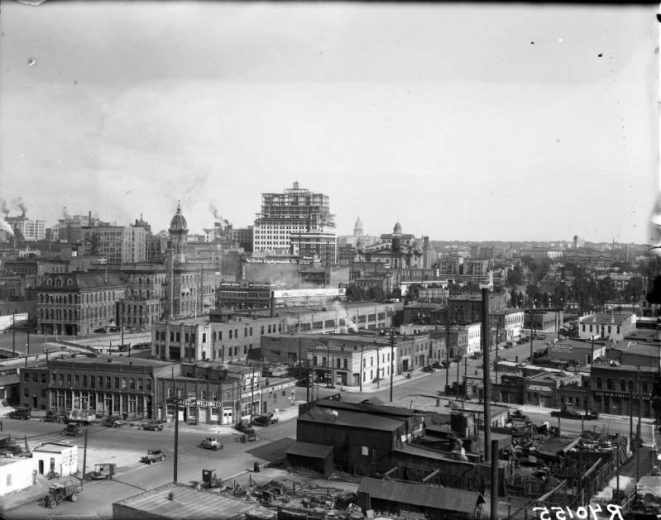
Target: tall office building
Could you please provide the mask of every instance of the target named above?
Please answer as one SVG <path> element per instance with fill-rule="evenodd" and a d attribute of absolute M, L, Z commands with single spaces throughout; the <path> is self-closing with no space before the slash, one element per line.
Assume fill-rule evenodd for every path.
<path fill-rule="evenodd" d="M 324 266 L 335 265 L 336 241 L 334 216 L 330 213 L 328 196 L 298 187 L 299 183 L 294 181 L 293 188 L 285 189 L 283 193 L 262 193 L 262 207 L 254 223 L 253 236 L 253 251 L 281 255 L 296 255 L 300 257 L 311 257 L 316 255 Z"/>

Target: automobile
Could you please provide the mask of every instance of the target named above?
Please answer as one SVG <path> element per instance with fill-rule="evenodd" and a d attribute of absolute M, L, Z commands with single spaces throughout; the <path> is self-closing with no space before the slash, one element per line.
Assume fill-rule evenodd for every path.
<path fill-rule="evenodd" d="M 141 463 L 151 464 L 155 462 L 159 462 L 165 460 L 166 456 L 162 450 L 148 450 L 147 454 L 141 458 Z"/>
<path fill-rule="evenodd" d="M 529 342 L 528 338 L 520 338 L 517 343 L 520 344 L 525 344 Z"/>
<path fill-rule="evenodd" d="M 104 426 L 114 428 L 118 428 L 126 426 L 130 425 L 129 424 L 128 422 L 123 420 L 118 417 L 108 416 L 110 417 L 106 417 L 103 423 Z"/>
<path fill-rule="evenodd" d="M 251 424 L 254 424 L 258 426 L 263 426 L 265 427 L 278 422 L 278 418 L 274 417 L 273 414 L 265 414 L 256 417 L 253 419 Z"/>
<path fill-rule="evenodd" d="M 139 426 L 139 429 L 147 430 L 152 431 L 162 431 L 163 429 L 163 424 L 159 422 L 155 421 L 150 421 L 148 422 L 143 424 Z"/>
<path fill-rule="evenodd" d="M 435 368 L 432 366 L 426 366 L 422 368 L 422 371 L 431 373 L 435 372 Z"/>
<path fill-rule="evenodd" d="M 14 419 L 27 420 L 31 418 L 31 407 L 19 407 L 9 413 L 9 417 Z"/>
<path fill-rule="evenodd" d="M 307 379 L 301 379 L 296 382 L 296 386 L 301 387 L 308 387 L 309 385 L 309 380 Z"/>
<path fill-rule="evenodd" d="M 112 463 L 101 463 L 99 464 L 95 464 L 95 470 L 89 474 L 90 478 L 93 480 L 112 480 L 115 473 L 116 468 L 116 464 Z"/>
<path fill-rule="evenodd" d="M 74 423 L 70 423 L 66 425 L 66 427 L 61 431 L 62 435 L 69 436 L 78 436 L 83 434 L 84 430 L 79 424 Z"/>
<path fill-rule="evenodd" d="M 514 343 L 510 341 L 509 341 L 505 343 L 504 348 L 508 349 L 513 347 L 514 345 Z"/>
<path fill-rule="evenodd" d="M 443 365 L 437 361 L 434 361 L 431 366 L 433 368 L 438 369 L 443 368 Z"/>
<path fill-rule="evenodd" d="M 207 437 L 201 442 L 201 446 L 206 449 L 217 451 L 222 450 L 224 446 L 215 437 Z"/>

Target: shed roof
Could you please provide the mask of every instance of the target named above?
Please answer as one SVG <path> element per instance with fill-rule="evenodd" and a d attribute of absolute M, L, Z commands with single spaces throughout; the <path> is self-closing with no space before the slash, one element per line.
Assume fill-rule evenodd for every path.
<path fill-rule="evenodd" d="M 364 478 L 359 485 L 358 492 L 368 492 L 372 498 L 436 509 L 472 515 L 478 505 L 485 501 L 481 494 L 477 492 L 424 485 L 382 480 L 368 478 Z"/>
<path fill-rule="evenodd" d="M 113 509 L 117 506 L 121 506 L 141 512 L 148 512 L 152 518 L 175 519 L 184 519 L 194 518 L 199 519 L 230 520 L 243 517 L 244 513 L 256 507 L 256 504 L 251 504 L 217 493 L 202 491 L 177 483 L 171 483 L 113 503 Z M 173 493 L 173 501 L 168 498 L 169 493 Z"/>
<path fill-rule="evenodd" d="M 333 451 L 333 446 L 326 446 L 303 442 L 298 441 L 288 449 L 286 450 L 286 454 L 311 458 L 326 459 Z"/>
<path fill-rule="evenodd" d="M 65 443 L 52 442 L 48 442 L 36 447 L 31 451 L 36 452 L 61 453 L 62 453 L 73 448 L 77 448 L 77 446 Z"/>

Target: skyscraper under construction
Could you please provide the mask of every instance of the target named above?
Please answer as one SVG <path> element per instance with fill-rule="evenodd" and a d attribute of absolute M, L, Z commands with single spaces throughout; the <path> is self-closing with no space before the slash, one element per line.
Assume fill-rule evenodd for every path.
<path fill-rule="evenodd" d="M 323 266 L 335 265 L 336 241 L 334 216 L 330 213 L 328 196 L 299 187 L 299 182 L 294 182 L 292 189 L 285 189 L 283 193 L 263 193 L 261 211 L 256 215 L 253 237 L 253 251 L 281 255 L 293 255 L 302 258 L 317 256 Z"/>

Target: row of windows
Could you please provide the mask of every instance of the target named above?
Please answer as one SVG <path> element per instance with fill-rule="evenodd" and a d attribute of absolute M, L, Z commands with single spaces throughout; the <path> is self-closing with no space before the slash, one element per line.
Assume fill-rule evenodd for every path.
<path fill-rule="evenodd" d="M 128 389 L 133 390 L 141 390 L 152 391 L 152 379 L 135 378 L 103 376 L 93 376 L 74 374 L 51 373 L 51 384 L 55 385 L 79 388 L 119 389 L 124 390 Z"/>
<path fill-rule="evenodd" d="M 622 392 L 632 392 L 637 391 L 634 387 L 634 382 L 632 379 L 626 380 L 620 378 L 618 390 Z M 614 382 L 612 378 L 607 378 L 605 388 L 607 390 L 615 390 L 614 386 Z M 640 381 L 641 385 L 640 391 L 643 393 L 648 393 L 648 381 Z M 596 388 L 601 390 L 603 383 L 602 377 L 596 377 Z"/>

